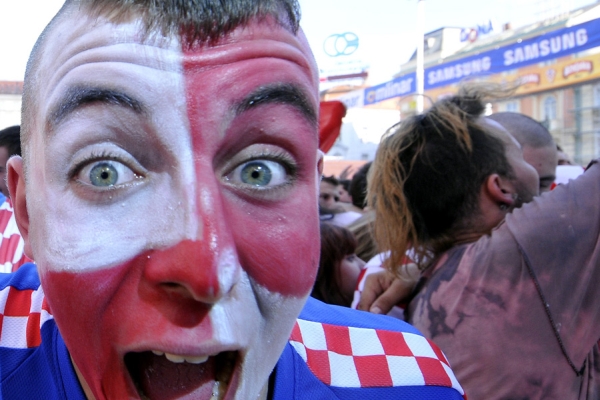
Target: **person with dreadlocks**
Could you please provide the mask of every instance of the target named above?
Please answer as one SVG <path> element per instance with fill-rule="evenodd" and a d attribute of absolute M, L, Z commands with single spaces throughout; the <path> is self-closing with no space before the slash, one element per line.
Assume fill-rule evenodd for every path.
<path fill-rule="evenodd" d="M 376 213 L 375 234 L 382 249 L 392 250 L 386 266 L 397 276 L 408 248 L 415 253 L 422 273 L 407 309 L 408 320 L 445 351 L 470 399 L 544 398 L 563 399 L 600 399 L 600 356 L 597 343 L 600 336 L 600 233 L 600 167 L 596 162 L 576 181 L 533 199 L 538 191 L 538 174 L 524 159 L 519 143 L 497 123 L 483 116 L 486 89 L 465 86 L 458 95 L 437 102 L 424 114 L 410 118 L 391 128 L 382 142 L 372 168 L 369 184 L 369 201 Z M 396 285 L 394 290 L 411 289 L 413 283 L 396 279 L 383 285 Z"/>

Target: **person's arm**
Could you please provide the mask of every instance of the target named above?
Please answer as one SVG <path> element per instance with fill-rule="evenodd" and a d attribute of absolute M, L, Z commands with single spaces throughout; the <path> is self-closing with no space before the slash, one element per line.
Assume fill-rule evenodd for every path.
<path fill-rule="evenodd" d="M 600 165 L 594 164 L 576 180 L 566 185 L 560 185 L 550 193 L 544 195 L 507 217 L 506 223 L 518 246 L 524 270 L 536 286 L 537 296 L 545 306 L 548 321 L 569 357 L 576 367 L 580 368 L 587 354 L 600 337 L 600 253 Z"/>

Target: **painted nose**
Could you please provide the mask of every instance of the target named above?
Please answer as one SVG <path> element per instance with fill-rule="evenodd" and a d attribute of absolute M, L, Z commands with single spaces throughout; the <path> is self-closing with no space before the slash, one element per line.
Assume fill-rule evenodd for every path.
<path fill-rule="evenodd" d="M 166 250 L 156 251 L 150 253 L 144 272 L 146 280 L 154 285 L 171 294 L 178 294 L 183 297 L 190 298 L 196 301 L 208 304 L 216 303 L 223 296 L 230 292 L 239 277 L 239 265 L 236 254 L 231 248 L 218 251 L 212 247 L 210 242 L 201 240 L 197 241 L 185 240 Z"/>
<path fill-rule="evenodd" d="M 197 223 L 191 238 L 182 241 L 170 248 L 151 252 L 148 256 L 144 270 L 144 276 L 147 282 L 169 294 L 173 294 L 207 304 L 213 304 L 230 292 L 240 277 L 241 269 L 235 248 L 233 239 L 222 205 L 216 201 L 208 201 L 204 192 L 204 200 L 189 217 L 194 218 Z"/>

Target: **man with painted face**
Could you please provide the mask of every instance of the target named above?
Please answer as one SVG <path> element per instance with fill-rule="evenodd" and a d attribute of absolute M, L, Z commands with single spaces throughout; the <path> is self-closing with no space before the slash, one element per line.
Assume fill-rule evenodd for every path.
<path fill-rule="evenodd" d="M 23 100 L 23 157 L 9 160 L 9 185 L 26 252 L 37 261 L 0 278 L 0 303 L 3 315 L 0 342 L 1 398 L 116 399 L 393 398 L 462 398 L 462 392 L 441 352 L 409 325 L 306 301 L 314 281 L 319 258 L 318 178 L 323 162 L 317 150 L 318 77 L 314 60 L 298 22 L 298 4 L 292 0 L 178 1 L 68 0 L 37 42 L 27 67 Z"/>

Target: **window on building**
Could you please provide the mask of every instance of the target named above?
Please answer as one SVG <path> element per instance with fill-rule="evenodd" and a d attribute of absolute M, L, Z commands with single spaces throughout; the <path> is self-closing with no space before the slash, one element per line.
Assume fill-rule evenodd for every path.
<path fill-rule="evenodd" d="M 557 102 L 555 97 L 553 96 L 548 96 L 544 99 L 543 104 L 543 114 L 544 120 L 555 120 L 557 117 Z"/>
<path fill-rule="evenodd" d="M 593 106 L 596 107 L 600 107 L 600 83 L 598 84 L 596 84 L 593 89 Z"/>
<path fill-rule="evenodd" d="M 516 101 L 510 101 L 505 104 L 505 111 L 508 112 L 519 112 L 518 107 L 518 102 Z"/>

